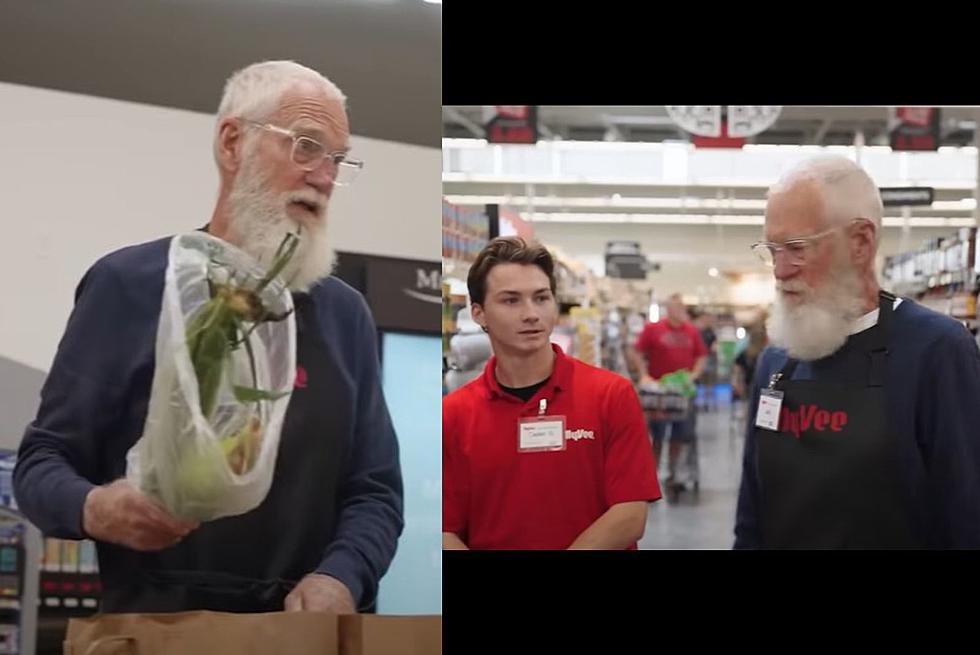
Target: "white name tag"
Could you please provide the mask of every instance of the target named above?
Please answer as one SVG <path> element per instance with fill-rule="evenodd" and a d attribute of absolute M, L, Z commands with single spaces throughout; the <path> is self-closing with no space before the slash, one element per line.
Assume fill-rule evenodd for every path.
<path fill-rule="evenodd" d="M 755 423 L 756 426 L 773 431 L 778 431 L 778 425 L 782 400 L 784 395 L 782 391 L 767 389 L 762 389 L 761 391 Z"/>
<path fill-rule="evenodd" d="M 518 448 L 519 452 L 551 451 L 564 450 L 566 446 L 565 437 L 565 416 L 538 416 L 520 419 L 518 429 Z"/>

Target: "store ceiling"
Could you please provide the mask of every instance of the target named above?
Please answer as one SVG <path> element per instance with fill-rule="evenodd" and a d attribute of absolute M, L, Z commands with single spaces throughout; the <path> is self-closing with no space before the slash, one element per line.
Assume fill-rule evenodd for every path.
<path fill-rule="evenodd" d="M 464 179 L 443 179 L 443 193 L 458 203 L 467 204 L 466 198 L 509 198 L 507 204 L 522 210 L 544 213 L 637 215 L 641 221 L 653 215 L 678 215 L 696 213 L 754 216 L 761 220 L 766 185 L 664 184 L 607 184 L 584 180 L 564 180 L 561 184 L 508 179 L 476 180 Z M 541 106 L 538 113 L 542 139 L 640 141 L 688 140 L 691 136 L 681 130 L 668 115 L 665 106 Z M 883 106 L 843 107 L 785 106 L 772 128 L 748 140 L 758 144 L 798 145 L 854 145 L 857 134 L 862 134 L 866 145 L 887 145 L 891 108 Z M 973 186 L 957 186 L 936 190 L 936 202 L 930 207 L 915 207 L 910 214 L 923 218 L 973 219 L 975 203 Z M 974 130 L 980 115 L 980 107 L 947 107 L 941 113 L 941 144 L 951 146 L 974 145 Z M 484 107 L 443 107 L 444 137 L 473 138 L 481 136 Z M 902 209 L 888 207 L 885 216 L 902 217 Z M 914 227 L 933 226 L 927 221 Z"/>
<path fill-rule="evenodd" d="M 656 278 L 662 281 L 672 273 L 671 283 L 683 289 L 685 276 L 704 284 L 709 267 L 717 267 L 722 274 L 766 272 L 748 248 L 759 237 L 767 189 L 764 183 L 633 183 L 583 179 L 550 180 L 460 176 L 449 176 L 443 180 L 443 194 L 457 204 L 501 203 L 533 220 L 540 235 L 583 260 L 600 261 L 605 241 L 619 239 L 643 241 L 645 253 L 653 260 L 668 265 Z M 689 136 L 676 126 L 663 106 L 598 106 L 590 107 L 539 107 L 541 139 L 604 141 L 609 137 L 622 141 L 689 140 Z M 795 107 L 785 107 L 775 125 L 749 142 L 784 145 L 853 145 L 859 131 L 867 145 L 887 145 L 890 110 L 886 107 Z M 922 239 L 952 235 L 961 224 L 974 225 L 975 191 L 971 184 L 957 183 L 938 187 L 932 207 L 886 208 L 881 254 L 886 255 L 916 247 Z M 972 145 L 980 107 L 959 107 L 943 109 L 941 145 L 951 146 Z M 481 138 L 483 107 L 443 107 L 444 137 Z"/>
<path fill-rule="evenodd" d="M 417 0 L 146 0 L 131 3 L 114 0 L 54 0 L 34 1 L 0 0 L 0 81 L 210 113 L 216 110 L 224 80 L 236 69 L 262 59 L 293 59 L 317 69 L 332 79 L 348 94 L 353 132 L 361 136 L 433 147 L 441 145 L 437 109 L 441 102 L 441 6 Z"/>
<path fill-rule="evenodd" d="M 541 138 L 599 141 L 603 140 L 656 142 L 689 138 L 668 115 L 664 106 L 542 106 L 538 108 Z M 749 143 L 812 145 L 854 145 L 857 132 L 862 132 L 867 145 L 888 145 L 889 107 L 843 107 L 785 106 L 775 124 L 765 132 L 749 139 Z M 974 131 L 980 108 L 972 107 L 950 107 L 942 110 L 941 145 L 958 146 L 973 145 Z M 483 107 L 443 107 L 443 138 L 482 138 Z"/>

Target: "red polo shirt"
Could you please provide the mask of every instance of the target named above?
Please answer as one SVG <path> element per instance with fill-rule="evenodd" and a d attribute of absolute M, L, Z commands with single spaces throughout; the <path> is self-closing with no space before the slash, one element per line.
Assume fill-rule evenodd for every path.
<path fill-rule="evenodd" d="M 647 323 L 635 344 L 635 349 L 646 356 L 649 376 L 656 379 L 680 369 L 692 370 L 697 360 L 708 352 L 698 330 L 692 323 L 686 321 L 679 326 L 673 326 L 666 318 L 655 323 Z"/>
<path fill-rule="evenodd" d="M 565 549 L 614 504 L 631 501 L 652 501 L 661 497 L 646 425 L 638 398 L 628 379 L 568 357 L 554 343 L 555 361 L 552 376 L 527 403 L 501 389 L 494 376 L 496 358 L 491 356 L 481 376 L 443 399 L 443 531 L 458 534 L 471 549 Z M 518 418 L 537 416 L 540 399 L 547 399 L 546 415 L 565 415 L 566 447 L 563 451 L 518 452 Z"/>

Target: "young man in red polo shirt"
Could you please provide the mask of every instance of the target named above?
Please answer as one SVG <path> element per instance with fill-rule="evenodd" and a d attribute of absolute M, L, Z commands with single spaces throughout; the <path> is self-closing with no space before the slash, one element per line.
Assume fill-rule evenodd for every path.
<path fill-rule="evenodd" d="M 473 318 L 489 335 L 494 353 L 480 377 L 449 395 L 443 400 L 443 548 L 453 549 L 634 549 L 646 526 L 647 503 L 661 497 L 643 414 L 635 392 L 627 379 L 568 357 L 549 338 L 558 317 L 553 260 L 545 248 L 514 237 L 492 239 L 473 264 L 467 277 Z"/>

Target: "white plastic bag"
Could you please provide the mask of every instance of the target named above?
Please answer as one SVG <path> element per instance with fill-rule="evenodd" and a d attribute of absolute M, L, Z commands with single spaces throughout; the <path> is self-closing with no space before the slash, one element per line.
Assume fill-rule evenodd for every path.
<path fill-rule="evenodd" d="M 179 518 L 204 521 L 245 513 L 262 503 L 271 485 L 289 394 L 275 400 L 240 402 L 232 393 L 235 385 L 277 392 L 292 391 L 295 378 L 295 322 L 291 297 L 280 278 L 275 278 L 260 294 L 263 305 L 274 314 L 289 314 L 283 321 L 260 323 L 249 338 L 255 361 L 255 381 L 245 347 L 240 346 L 227 358 L 210 421 L 202 414 L 198 384 L 186 339 L 187 323 L 211 298 L 208 278 L 227 283 L 229 272 L 251 289 L 266 273 L 250 256 L 227 243 L 200 231 L 174 237 L 170 246 L 163 301 L 157 335 L 155 369 L 147 416 L 142 436 L 127 454 L 127 479 Z M 223 438 L 237 433 L 257 418 L 260 426 L 260 441 L 253 467 L 239 475 L 233 470 L 221 446 Z"/>

